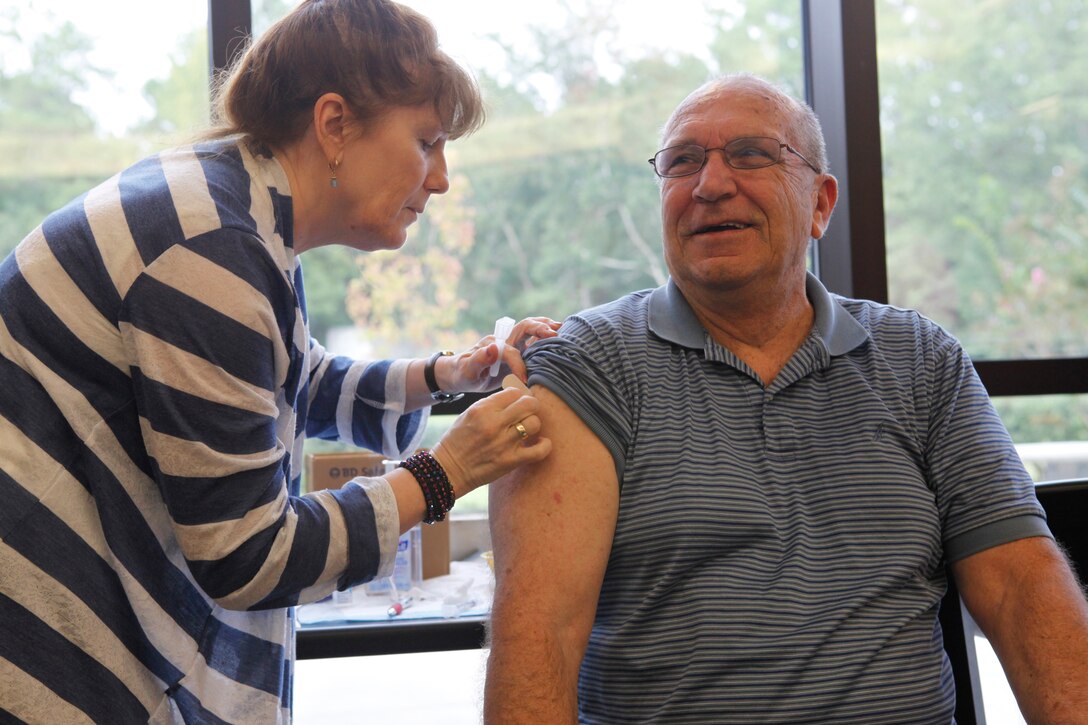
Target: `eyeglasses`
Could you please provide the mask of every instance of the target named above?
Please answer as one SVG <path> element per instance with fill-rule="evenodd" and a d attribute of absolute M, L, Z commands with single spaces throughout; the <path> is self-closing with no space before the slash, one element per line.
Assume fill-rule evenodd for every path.
<path fill-rule="evenodd" d="M 707 148 L 693 144 L 684 144 L 666 148 L 656 153 L 654 157 L 648 160 L 657 175 L 663 178 L 675 178 L 696 174 L 705 166 L 709 151 L 721 150 L 727 163 L 733 168 L 741 170 L 757 169 L 772 166 L 782 161 L 782 148 L 797 156 L 817 174 L 822 173 L 799 152 L 791 146 L 769 137 L 744 137 L 733 140 L 721 148 Z"/>

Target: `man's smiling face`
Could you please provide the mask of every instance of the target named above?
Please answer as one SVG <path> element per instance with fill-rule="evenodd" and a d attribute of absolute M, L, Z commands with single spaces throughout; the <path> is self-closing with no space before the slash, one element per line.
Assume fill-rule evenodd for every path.
<path fill-rule="evenodd" d="M 663 179 L 661 190 L 665 257 L 671 273 L 681 289 L 737 288 L 753 281 L 770 281 L 804 271 L 809 240 L 823 232 L 817 229 L 819 176 L 794 154 L 785 154 L 781 162 L 768 167 L 738 170 L 728 166 L 722 151 L 710 150 L 703 170 L 690 176 Z M 661 147 L 689 143 L 717 150 L 737 138 L 763 136 L 794 144 L 790 119 L 782 108 L 751 88 L 738 87 L 689 98 L 671 120 Z"/>

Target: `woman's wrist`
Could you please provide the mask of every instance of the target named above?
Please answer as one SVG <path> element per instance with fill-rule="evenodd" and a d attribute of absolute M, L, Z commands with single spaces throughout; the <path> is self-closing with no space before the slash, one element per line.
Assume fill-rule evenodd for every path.
<path fill-rule="evenodd" d="M 442 521 L 454 505 L 456 498 L 453 487 L 443 467 L 429 451 L 421 450 L 401 462 L 400 467 L 407 469 L 415 478 L 424 498 L 425 510 L 423 518 L 424 523 L 432 524 Z"/>
<path fill-rule="evenodd" d="M 441 438 L 431 449 L 431 453 L 435 459 L 445 472 L 453 490 L 455 498 L 459 498 L 475 488 L 457 460 L 455 456 L 451 455 L 447 444 Z"/>
<path fill-rule="evenodd" d="M 436 361 L 435 372 L 436 381 L 443 392 L 457 394 L 462 394 L 467 391 L 463 390 L 463 385 L 458 384 L 456 377 L 457 355 L 452 353 L 452 355 L 442 356 Z"/>
<path fill-rule="evenodd" d="M 455 390 L 456 386 L 452 381 L 453 376 L 454 352 L 446 350 L 437 352 L 427 360 L 424 369 L 424 377 L 432 399 L 436 402 L 450 402 L 458 399 L 463 396 L 463 391 Z"/>

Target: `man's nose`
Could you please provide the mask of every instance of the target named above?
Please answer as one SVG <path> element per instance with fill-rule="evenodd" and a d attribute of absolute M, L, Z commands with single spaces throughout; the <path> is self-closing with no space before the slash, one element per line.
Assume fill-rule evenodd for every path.
<path fill-rule="evenodd" d="M 706 150 L 706 160 L 702 168 L 697 174 L 698 179 L 692 194 L 697 198 L 712 201 L 726 196 L 730 196 L 736 193 L 735 174 L 736 170 L 727 163 L 724 149 L 716 148 Z"/>

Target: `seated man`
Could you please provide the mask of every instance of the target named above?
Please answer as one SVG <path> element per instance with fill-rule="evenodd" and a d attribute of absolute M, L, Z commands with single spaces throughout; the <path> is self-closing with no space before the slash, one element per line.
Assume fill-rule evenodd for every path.
<path fill-rule="evenodd" d="M 672 278 L 661 288 L 639 292 L 568 318 L 558 338 L 538 342 L 525 357 L 554 454 L 490 489 L 496 582 L 484 716 L 491 723 L 950 723 L 956 695 L 937 617 L 950 564 L 963 599 L 994 645 L 1028 720 L 1069 723 L 1088 718 L 1088 605 L 1067 562 L 1051 537 L 1030 481 L 964 350 L 947 332 L 915 312 L 830 294 L 806 269 L 806 247 L 826 229 L 837 195 L 818 122 L 812 110 L 758 78 L 742 74 L 714 80 L 692 93 L 672 114 L 653 164 L 660 179 L 665 256 Z"/>

